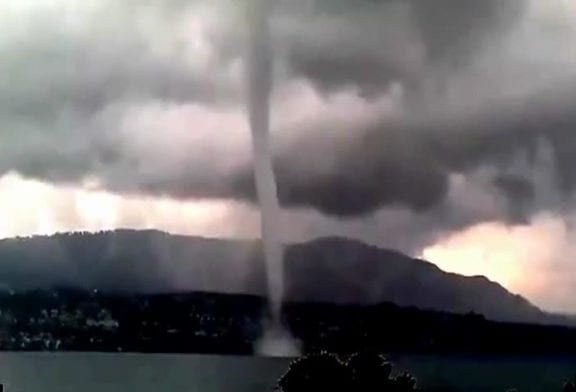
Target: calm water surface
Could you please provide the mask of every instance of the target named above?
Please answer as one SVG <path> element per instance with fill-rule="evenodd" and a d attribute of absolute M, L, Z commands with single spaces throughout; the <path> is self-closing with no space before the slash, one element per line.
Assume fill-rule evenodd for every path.
<path fill-rule="evenodd" d="M 247 357 L 183 355 L 128 354 L 60 353 L 0 353 L 0 380 L 4 383 L 6 392 L 117 392 L 121 391 L 148 392 L 155 391 L 184 392 L 245 392 L 270 391 L 276 379 L 286 370 L 288 360 Z M 503 358 L 497 359 L 424 356 L 407 356 L 393 359 L 397 367 L 415 374 L 422 385 L 432 390 L 477 391 L 505 391 L 507 387 L 515 386 L 521 391 L 561 391 L 562 381 L 572 376 L 576 370 L 576 359 L 527 358 Z"/>

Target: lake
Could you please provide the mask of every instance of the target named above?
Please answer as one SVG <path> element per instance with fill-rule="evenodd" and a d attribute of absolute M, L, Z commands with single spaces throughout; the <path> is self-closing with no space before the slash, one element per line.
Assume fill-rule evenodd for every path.
<path fill-rule="evenodd" d="M 286 369 L 288 361 L 283 359 L 248 357 L 187 355 L 131 354 L 66 353 L 0 353 L 0 380 L 4 383 L 6 392 L 117 392 L 121 391 L 140 392 L 162 391 L 173 392 L 246 392 L 270 391 L 276 380 Z M 409 371 L 418 377 L 420 384 L 433 390 L 476 391 L 505 391 L 507 387 L 516 386 L 520 391 L 560 391 L 563 380 L 570 378 L 576 369 L 576 359 L 514 358 L 501 358 L 497 359 L 426 356 L 406 356 L 392 359 L 398 368 Z"/>

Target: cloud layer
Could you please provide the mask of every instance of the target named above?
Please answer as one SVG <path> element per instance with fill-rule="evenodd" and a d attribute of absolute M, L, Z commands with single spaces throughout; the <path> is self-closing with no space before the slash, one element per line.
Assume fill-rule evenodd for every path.
<path fill-rule="evenodd" d="M 520 149 L 533 149 L 542 137 L 553 145 L 562 186 L 569 191 L 576 179 L 571 170 L 571 129 L 575 121 L 571 112 L 574 56 L 561 50 L 571 35 L 562 24 L 526 0 L 476 2 L 445 0 L 431 4 L 422 1 L 354 3 L 301 0 L 278 7 L 271 23 L 275 32 L 276 94 L 273 104 L 281 201 L 290 206 L 308 206 L 330 214 L 349 215 L 368 213 L 383 206 L 398 205 L 420 210 L 436 207 L 447 194 L 449 175 L 501 163 Z M 253 181 L 244 106 L 244 52 L 242 11 L 228 1 L 182 3 L 173 0 L 153 7 L 127 3 L 88 2 L 82 6 L 61 0 L 40 8 L 26 2 L 3 13 L 11 33 L 2 38 L 0 68 L 7 77 L 2 93 L 2 149 L 0 169 L 54 182 L 79 183 L 87 177 L 97 178 L 105 189 L 119 193 L 158 194 L 181 198 L 208 197 L 254 200 Z M 297 108 L 305 114 L 296 122 L 288 109 L 313 96 L 315 106 Z M 344 109 L 341 100 L 353 104 Z"/>

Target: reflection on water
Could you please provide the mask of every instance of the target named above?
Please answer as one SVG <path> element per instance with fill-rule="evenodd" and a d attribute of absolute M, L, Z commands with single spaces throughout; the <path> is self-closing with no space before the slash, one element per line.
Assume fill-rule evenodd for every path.
<path fill-rule="evenodd" d="M 182 355 L 105 354 L 85 353 L 0 353 L 0 378 L 4 384 L 7 392 L 134 392 L 168 391 L 173 392 L 243 392 L 270 391 L 276 380 L 283 372 L 287 365 L 287 361 L 278 359 L 256 359 L 249 357 Z"/>
<path fill-rule="evenodd" d="M 98 391 L 115 392 L 126 391 L 143 392 L 160 391 L 183 392 L 244 392 L 271 391 L 276 380 L 287 368 L 289 360 L 276 358 L 184 355 L 68 353 L 0 353 L 0 378 L 8 392 L 94 392 Z M 562 381 L 569 379 L 576 369 L 576 358 L 565 359 L 559 358 L 466 358 L 427 356 L 407 356 L 392 359 L 398 371 L 408 371 L 417 377 L 420 384 L 428 390 L 479 391 L 503 391 L 513 386 L 524 392 L 533 392 L 561 390 Z"/>

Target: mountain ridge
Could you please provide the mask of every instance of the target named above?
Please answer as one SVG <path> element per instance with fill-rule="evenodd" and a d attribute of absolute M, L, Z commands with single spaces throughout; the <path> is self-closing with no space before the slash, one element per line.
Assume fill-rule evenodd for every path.
<path fill-rule="evenodd" d="M 265 295 L 265 271 L 262 251 L 258 240 L 235 240 L 174 235 L 155 230 L 119 230 L 94 233 L 67 233 L 0 240 L 0 284 L 21 289 L 67 285 L 90 289 L 133 292 L 174 292 L 190 290 Z M 519 295 L 511 293 L 499 284 L 482 276 L 468 277 L 443 271 L 433 263 L 407 256 L 397 251 L 384 249 L 355 240 L 338 237 L 326 237 L 302 243 L 286 245 L 285 268 L 286 299 L 292 301 L 345 304 L 371 304 L 390 302 L 404 306 L 460 313 L 476 312 L 494 320 L 503 321 L 565 324 L 571 323 L 568 318 L 544 312 Z"/>

